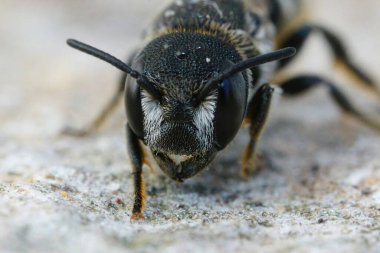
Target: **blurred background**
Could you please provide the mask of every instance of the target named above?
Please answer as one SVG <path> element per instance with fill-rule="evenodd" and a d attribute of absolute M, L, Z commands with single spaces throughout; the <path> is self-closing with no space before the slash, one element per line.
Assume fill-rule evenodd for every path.
<path fill-rule="evenodd" d="M 65 43 L 66 38 L 76 38 L 107 51 L 120 58 L 124 58 L 139 44 L 143 30 L 149 25 L 155 15 L 168 1 L 155 1 L 149 0 L 133 1 L 129 0 L 91 1 L 49 1 L 45 0 L 16 2 L 7 0 L 1 0 L 0 6 L 0 127 L 2 136 L 10 136 L 14 138 L 53 135 L 64 125 L 80 126 L 90 120 L 104 104 L 115 88 L 120 74 L 117 70 L 100 61 L 69 48 Z M 305 0 L 309 8 L 311 20 L 322 24 L 337 32 L 345 41 L 353 56 L 376 80 L 380 80 L 379 68 L 380 62 L 378 45 L 380 35 L 379 31 L 380 17 L 378 13 L 380 2 L 375 0 L 342 0 L 330 1 L 326 0 L 314 1 Z M 329 60 L 329 53 L 324 43 L 319 39 L 311 39 L 297 71 L 311 70 L 329 75 L 334 75 Z"/>

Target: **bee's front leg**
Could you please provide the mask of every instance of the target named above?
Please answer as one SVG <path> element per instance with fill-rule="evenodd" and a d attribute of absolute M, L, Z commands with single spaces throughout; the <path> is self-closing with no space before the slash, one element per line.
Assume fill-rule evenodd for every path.
<path fill-rule="evenodd" d="M 130 128 L 128 123 L 126 127 L 127 135 L 127 148 L 129 156 L 132 166 L 133 179 L 134 189 L 134 202 L 132 211 L 131 220 L 145 219 L 142 213 L 145 205 L 145 187 L 142 173 L 143 159 L 144 161 L 142 148 L 137 137 Z"/>
<path fill-rule="evenodd" d="M 246 177 L 257 172 L 259 167 L 257 161 L 255 154 L 256 146 L 266 122 L 267 116 L 269 112 L 272 97 L 274 89 L 267 84 L 263 84 L 265 85 L 261 86 L 250 102 L 248 108 L 246 120 L 250 123 L 250 128 L 249 132 L 250 136 L 250 140 L 244 151 L 242 159 L 242 164 L 241 173 L 243 177 Z"/>

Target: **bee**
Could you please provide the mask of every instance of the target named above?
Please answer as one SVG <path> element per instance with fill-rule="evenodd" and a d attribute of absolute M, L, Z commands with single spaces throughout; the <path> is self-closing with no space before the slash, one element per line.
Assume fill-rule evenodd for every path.
<path fill-rule="evenodd" d="M 145 202 L 144 183 L 142 171 L 144 163 L 149 166 L 146 150 L 150 152 L 155 161 L 166 175 L 179 182 L 194 176 L 206 168 L 219 152 L 229 144 L 243 125 L 248 125 L 250 137 L 242 157 L 241 175 L 247 176 L 257 171 L 255 153 L 256 147 L 268 116 L 274 89 L 271 85 L 277 74 L 281 71 L 293 60 L 296 50 L 301 51 L 307 38 L 314 33 L 320 33 L 333 52 L 335 59 L 360 81 L 361 86 L 376 94 L 380 94 L 371 78 L 354 63 L 340 39 L 328 29 L 322 26 L 306 22 L 301 23 L 296 26 L 291 25 L 302 12 L 300 0 L 176 0 L 161 13 L 147 32 L 143 45 L 126 63 L 105 52 L 73 39 L 66 41 L 70 46 L 107 62 L 119 69 L 124 73 L 116 93 L 98 117 L 84 130 L 69 130 L 68 133 L 78 135 L 88 134 L 100 127 L 113 110 L 124 93 L 127 120 L 126 129 L 127 148 L 133 173 L 134 191 L 134 201 L 131 219 L 142 219 Z M 376 130 L 380 130 L 380 123 L 359 111 L 342 92 L 334 82 L 323 77 L 311 74 L 292 77 L 274 82 L 283 90 L 285 95 L 297 95 L 317 86 L 324 86 L 328 88 L 329 94 L 341 110 Z"/>

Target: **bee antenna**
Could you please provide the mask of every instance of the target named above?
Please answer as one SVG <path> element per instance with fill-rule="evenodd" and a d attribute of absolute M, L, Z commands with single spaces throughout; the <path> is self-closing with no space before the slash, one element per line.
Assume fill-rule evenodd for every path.
<path fill-rule="evenodd" d="M 200 91 L 197 96 L 199 101 L 201 101 L 213 90 L 217 88 L 220 83 L 229 77 L 235 74 L 245 70 L 251 68 L 267 63 L 287 58 L 292 56 L 296 54 L 296 49 L 292 47 L 288 47 L 282 49 L 250 58 L 246 60 L 240 62 L 234 65 L 210 79 Z"/>
<path fill-rule="evenodd" d="M 133 69 L 129 66 L 120 60 L 113 56 L 105 52 L 91 46 L 82 42 L 78 41 L 74 39 L 68 39 L 67 42 L 68 45 L 78 50 L 93 56 L 109 63 L 120 70 L 128 74 L 132 77 L 136 79 L 139 86 L 140 86 L 144 89 L 150 94 L 156 98 L 160 97 L 159 91 L 155 88 L 153 83 L 148 80 L 146 76 Z"/>

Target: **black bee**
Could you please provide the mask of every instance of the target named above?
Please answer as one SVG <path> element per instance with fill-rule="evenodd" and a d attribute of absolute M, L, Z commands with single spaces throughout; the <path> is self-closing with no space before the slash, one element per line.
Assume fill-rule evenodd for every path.
<path fill-rule="evenodd" d="M 70 131 L 74 134 L 86 134 L 98 128 L 115 106 L 125 90 L 125 103 L 128 122 L 126 126 L 128 151 L 132 164 L 135 192 L 132 219 L 143 218 L 142 212 L 144 205 L 144 185 L 142 175 L 142 167 L 146 160 L 145 149 L 149 150 L 160 167 L 170 178 L 180 182 L 199 173 L 213 160 L 217 153 L 228 145 L 243 124 L 249 124 L 250 139 L 243 155 L 242 174 L 247 175 L 255 172 L 255 147 L 262 131 L 269 111 L 273 90 L 269 83 L 278 71 L 287 66 L 296 50 L 301 50 L 305 41 L 311 33 L 318 32 L 325 38 L 336 58 L 370 90 L 378 93 L 372 80 L 353 63 L 341 42 L 332 32 L 321 26 L 305 23 L 293 29 L 287 29 L 288 25 L 301 13 L 299 0 L 176 0 L 162 12 L 148 31 L 144 46 L 132 56 L 127 64 L 104 52 L 75 40 L 68 40 L 68 44 L 73 47 L 110 63 L 125 73 L 122 81 L 116 94 L 98 118 L 84 131 Z M 372 119 L 361 114 L 332 82 L 319 76 L 311 75 L 304 75 L 291 78 L 277 83 L 287 95 L 299 94 L 317 85 L 327 86 L 333 99 L 342 110 L 370 126 L 379 130 L 380 124 Z"/>

